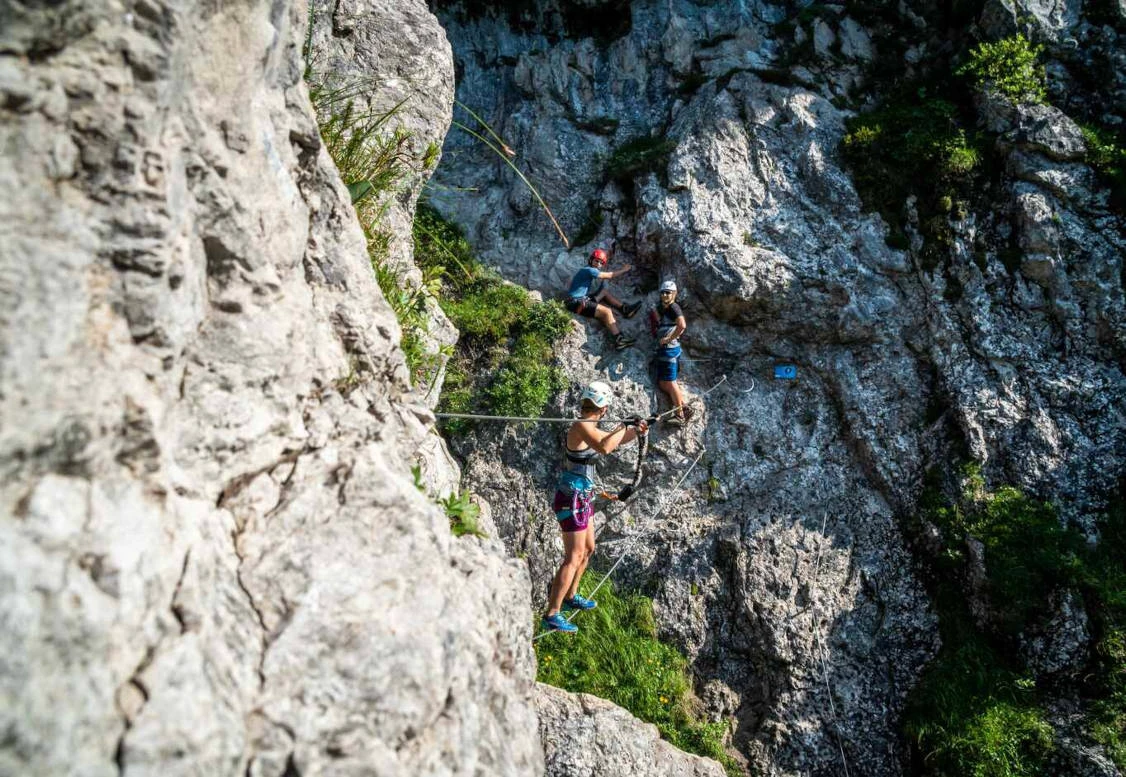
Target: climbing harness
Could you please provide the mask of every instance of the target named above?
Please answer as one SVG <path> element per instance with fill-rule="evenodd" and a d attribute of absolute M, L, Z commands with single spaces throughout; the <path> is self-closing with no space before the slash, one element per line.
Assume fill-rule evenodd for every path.
<path fill-rule="evenodd" d="M 702 449 L 700 453 L 659 503 L 657 510 L 646 520 L 651 521 L 660 516 L 671 502 L 671 498 L 681 487 L 706 453 L 706 449 Z M 603 576 L 591 592 L 586 598 L 591 600 L 630 552 L 633 546 L 627 546 L 607 572 Z M 553 630 L 545 630 L 534 636 L 532 641 L 534 642 L 549 634 L 553 633 Z M 570 622 L 580 610 L 574 610 L 565 619 Z M 639 534 L 633 538 L 634 540 L 643 535 Z"/>

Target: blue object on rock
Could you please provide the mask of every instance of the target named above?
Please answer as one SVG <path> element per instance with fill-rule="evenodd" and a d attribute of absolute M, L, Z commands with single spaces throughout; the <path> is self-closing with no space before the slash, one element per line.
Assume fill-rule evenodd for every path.
<path fill-rule="evenodd" d="M 785 364 L 783 365 L 776 365 L 774 368 L 774 375 L 775 379 L 792 380 L 796 379 L 796 366 Z"/>

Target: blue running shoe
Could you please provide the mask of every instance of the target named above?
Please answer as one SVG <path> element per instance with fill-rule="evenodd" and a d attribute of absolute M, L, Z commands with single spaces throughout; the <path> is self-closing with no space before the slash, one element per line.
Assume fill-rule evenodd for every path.
<path fill-rule="evenodd" d="M 576 595 L 569 600 L 564 602 L 563 608 L 567 610 L 589 610 L 595 608 L 598 604 L 593 600 L 587 599 L 579 595 Z"/>
<path fill-rule="evenodd" d="M 559 612 L 551 616 L 542 618 L 542 626 L 549 631 L 557 631 L 567 633 L 574 633 L 578 631 L 578 627 L 570 622 Z"/>

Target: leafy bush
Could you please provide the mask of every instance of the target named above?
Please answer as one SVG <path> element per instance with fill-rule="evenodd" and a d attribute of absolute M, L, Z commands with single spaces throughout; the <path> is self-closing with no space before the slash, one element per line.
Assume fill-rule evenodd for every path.
<path fill-rule="evenodd" d="M 972 51 L 968 60 L 956 72 L 960 75 L 970 76 L 979 88 L 993 89 L 1017 102 L 1044 103 L 1047 97 L 1045 69 L 1037 61 L 1044 47 L 1032 44 L 1021 33 L 1012 36 L 995 42 L 983 42 Z"/>
<path fill-rule="evenodd" d="M 414 220 L 415 259 L 425 274 L 438 280 L 437 296 L 444 311 L 462 335 L 448 370 L 439 409 L 448 412 L 486 412 L 507 415 L 537 415 L 565 385 L 563 373 L 552 364 L 554 344 L 567 332 L 571 319 L 557 302 L 534 302 L 524 289 L 508 283 L 479 263 L 460 230 L 442 219 L 432 208 L 421 204 Z M 460 434 L 469 424 L 454 420 L 446 423 L 446 431 Z"/>
<path fill-rule="evenodd" d="M 449 521 L 451 531 L 455 537 L 461 537 L 467 535 L 482 537 L 486 536 L 479 526 L 480 507 L 472 499 L 472 493 L 467 490 L 456 494 L 451 494 L 444 498 L 434 498 L 434 502 L 443 508 Z M 429 491 L 422 474 L 421 461 L 411 467 L 412 482 L 416 489 L 424 495 L 428 495 Z"/>
<path fill-rule="evenodd" d="M 480 514 L 480 507 L 472 501 L 472 495 L 470 491 L 463 491 L 455 495 L 451 494 L 444 499 L 438 499 L 438 504 L 442 506 L 449 520 L 452 533 L 457 537 L 468 535 L 483 537 L 487 535 L 479 528 L 478 521 Z"/>
<path fill-rule="evenodd" d="M 675 142 L 661 138 L 641 137 L 626 142 L 613 151 L 606 167 L 606 174 L 609 179 L 624 183 L 629 183 L 638 176 L 653 172 L 663 172 L 667 167 L 670 156 L 676 146 Z"/>
<path fill-rule="evenodd" d="M 1126 209 L 1126 139 L 1112 131 L 1094 126 L 1083 126 L 1082 131 L 1088 148 L 1087 161 L 1098 173 L 1111 189 L 1113 203 L 1121 210 Z"/>
<path fill-rule="evenodd" d="M 1126 767 L 1126 497 L 1126 482 L 1099 526 L 1102 539 L 1092 547 L 1076 531 L 1061 527 L 1051 506 L 1032 500 L 1010 487 L 990 492 L 975 464 L 961 470 L 961 493 L 948 500 L 934 482 L 927 489 L 920 504 L 922 517 L 940 530 L 945 550 L 928 582 L 940 619 L 943 649 L 914 692 L 904 722 L 923 775 L 977 775 L 1003 777 L 1043 774 L 1053 735 L 1038 702 L 1035 686 L 1014 647 L 1017 634 L 1024 631 L 1046 611 L 1050 593 L 1065 587 L 1082 595 L 1090 621 L 1094 650 L 1079 691 L 1088 704 L 1088 729 L 1120 767 Z M 995 631 L 985 634 L 975 624 L 958 581 L 965 576 L 964 537 L 972 536 L 983 543 L 988 588 L 993 604 L 1007 606 Z"/>
<path fill-rule="evenodd" d="M 582 614 L 578 634 L 552 636 L 535 643 L 538 663 L 538 680 L 576 693 L 587 693 L 607 699 L 630 711 L 636 717 L 656 725 L 662 737 L 683 750 L 716 759 L 725 766 L 729 775 L 743 775 L 742 770 L 723 748 L 727 724 L 703 721 L 695 714 L 687 661 L 676 650 L 657 639 L 651 600 L 641 595 L 618 595 L 609 583 L 598 591 L 598 607 Z M 579 588 L 586 593 L 593 587 L 592 576 L 585 576 Z"/>
<path fill-rule="evenodd" d="M 978 136 L 969 136 L 959 124 L 956 105 L 941 99 L 912 100 L 891 103 L 872 112 L 854 117 L 847 124 L 848 132 L 842 140 L 842 153 L 852 172 L 858 191 L 868 207 L 878 210 L 893 228 L 888 243 L 900 249 L 908 244 L 903 232 L 903 204 L 911 193 L 920 194 L 918 206 L 924 237 L 940 249 L 950 241 L 941 204 L 970 188 L 981 164 Z"/>
<path fill-rule="evenodd" d="M 918 103 L 893 104 L 849 120 L 848 131 L 843 140 L 843 149 L 847 158 L 858 166 L 861 184 L 874 184 L 877 179 L 887 183 L 887 173 L 895 173 L 895 179 L 930 169 L 943 177 L 955 177 L 967 174 L 977 165 L 978 153 L 957 121 L 957 111 L 954 105 L 944 100 L 933 99 Z"/>
<path fill-rule="evenodd" d="M 928 519 L 941 530 L 948 552 L 948 559 L 960 565 L 964 560 L 960 549 L 966 537 L 971 536 L 982 543 L 991 599 L 995 605 L 1005 604 L 1001 626 L 1010 633 L 1018 633 L 1039 613 L 1044 612 L 1051 592 L 1078 580 L 1084 543 L 1083 537 L 1073 530 L 1063 528 L 1050 505 L 1030 499 L 1012 487 L 1003 487 L 992 493 L 986 492 L 979 468 L 971 464 L 963 468 L 964 491 L 959 500 L 940 506 L 932 504 Z"/>

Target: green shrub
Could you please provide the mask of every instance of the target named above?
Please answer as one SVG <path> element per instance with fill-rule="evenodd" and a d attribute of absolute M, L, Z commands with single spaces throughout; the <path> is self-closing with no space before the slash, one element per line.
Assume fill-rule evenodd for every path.
<path fill-rule="evenodd" d="M 483 537 L 487 535 L 479 528 L 478 521 L 480 514 L 480 507 L 472 501 L 472 493 L 467 490 L 456 494 L 452 494 L 443 499 L 438 499 L 438 504 L 442 506 L 449 520 L 452 533 L 457 537 L 468 535 Z"/>
<path fill-rule="evenodd" d="M 480 412 L 507 415 L 537 415 L 565 385 L 563 373 L 552 365 L 554 345 L 569 329 L 570 317 L 558 302 L 534 302 L 526 290 L 503 281 L 500 276 L 480 264 L 461 231 L 426 205 L 420 205 L 415 218 L 414 238 L 416 263 L 438 284 L 435 292 L 444 311 L 462 335 L 449 366 L 439 407 L 443 412 Z M 445 423 L 447 433 L 463 433 L 470 424 L 455 418 Z"/>
<path fill-rule="evenodd" d="M 919 504 L 923 518 L 939 528 L 946 551 L 939 559 L 928 586 L 939 616 L 942 649 L 910 697 L 903 723 L 921 776 L 1024 777 L 1042 774 L 1053 745 L 1052 730 L 1038 701 L 1034 682 L 1010 653 L 1004 640 L 981 632 L 975 624 L 958 581 L 965 570 L 964 537 L 973 536 L 983 543 L 992 601 L 1012 604 L 1005 616 L 1006 628 L 1018 630 L 1038 612 L 1058 577 L 1065 577 L 1050 550 L 1067 544 L 1051 509 L 1008 488 L 989 494 L 977 465 L 969 465 L 961 471 L 962 492 L 957 499 L 945 499 L 935 483 L 928 488 Z M 1031 548 L 1038 540 L 1044 542 L 1045 549 Z M 1022 553 L 1034 552 L 1024 565 Z"/>
<path fill-rule="evenodd" d="M 943 177 L 964 175 L 977 166 L 978 154 L 957 121 L 957 111 L 954 105 L 944 100 L 933 99 L 917 103 L 891 104 L 872 112 L 855 117 L 848 122 L 848 132 L 843 140 L 843 150 L 847 159 L 858 167 L 864 183 L 873 183 L 877 179 L 888 182 L 888 174 L 894 174 L 892 180 L 913 180 L 918 173 L 930 170 Z"/>
<path fill-rule="evenodd" d="M 894 248 L 905 248 L 910 244 L 905 235 L 904 203 L 911 194 L 919 194 L 917 208 L 920 218 L 920 229 L 925 239 L 924 266 L 933 267 L 951 242 L 943 203 L 970 191 L 981 166 L 980 137 L 968 135 L 960 125 L 956 105 L 941 99 L 910 100 L 903 102 L 890 103 L 879 109 L 850 119 L 841 145 L 842 155 L 850 168 L 858 191 L 867 206 L 880 212 L 892 228 L 887 242 Z"/>
<path fill-rule="evenodd" d="M 1044 103 L 1047 98 L 1045 69 L 1037 61 L 1044 47 L 1032 44 L 1021 33 L 995 42 L 983 42 L 972 51 L 967 62 L 957 69 L 957 74 L 971 77 L 978 88 L 994 89 L 1016 102 Z"/>
<path fill-rule="evenodd" d="M 1126 769 L 1126 483 L 1099 526 L 1100 542 L 1091 553 L 1083 572 L 1085 601 L 1093 622 L 1095 641 L 1094 661 L 1088 676 L 1088 691 L 1094 699 L 1090 713 L 1091 731 L 1094 738 L 1106 747 L 1108 753 L 1120 769 Z"/>
<path fill-rule="evenodd" d="M 628 141 L 613 151 L 606 165 L 607 178 L 624 184 L 632 182 L 636 177 L 653 172 L 663 172 L 667 167 L 670 156 L 676 145 L 675 141 L 645 136 Z"/>
<path fill-rule="evenodd" d="M 607 699 L 624 708 L 640 719 L 655 724 L 664 739 L 684 750 L 716 759 L 725 766 L 729 775 L 743 775 L 742 771 L 723 747 L 728 724 L 703 721 L 694 712 L 690 678 L 685 658 L 673 648 L 657 639 L 651 600 L 641 595 L 618 595 L 609 583 L 598 591 L 598 608 L 583 613 L 578 621 L 579 633 L 571 635 L 553 635 L 534 643 L 537 655 L 539 681 L 578 693 L 587 693 Z M 584 576 L 580 589 L 588 593 L 593 585 L 592 576 Z"/>
<path fill-rule="evenodd" d="M 962 472 L 963 492 L 958 499 L 948 503 L 931 502 L 927 517 L 941 531 L 949 560 L 959 565 L 964 561 L 961 549 L 967 536 L 982 542 L 990 597 L 995 606 L 1005 605 L 1000 625 L 1013 635 L 1024 629 L 1036 615 L 1046 609 L 1052 591 L 1078 582 L 1085 540 L 1076 531 L 1062 527 L 1056 514 L 1050 505 L 1028 498 L 1014 488 L 1003 487 L 994 492 L 987 492 L 978 465 L 965 465 Z"/>
<path fill-rule="evenodd" d="M 510 330 L 525 318 L 529 312 L 530 300 L 526 291 L 518 286 L 504 283 L 498 276 L 485 274 L 458 298 L 443 297 L 441 303 L 444 311 L 458 329 L 462 336 L 475 337 L 498 342 L 507 337 Z"/>
<path fill-rule="evenodd" d="M 1120 210 L 1126 209 L 1126 140 L 1122 135 L 1106 129 L 1089 125 L 1081 128 L 1088 148 L 1087 160 L 1111 190 L 1113 204 Z"/>
<path fill-rule="evenodd" d="M 560 393 L 566 386 L 564 373 L 560 370 L 540 360 L 515 355 L 504 364 L 486 391 L 489 408 L 498 415 L 529 416 L 538 414 L 556 394 Z"/>
<path fill-rule="evenodd" d="M 1043 774 L 1053 735 L 1038 702 L 1035 686 L 1014 647 L 1017 637 L 1047 611 L 1051 592 L 1065 588 L 1081 594 L 1090 620 L 1094 649 L 1079 690 L 1088 707 L 1088 730 L 1120 767 L 1126 767 L 1126 498 L 1126 484 L 1099 525 L 1101 540 L 1090 546 L 1076 531 L 1061 527 L 1053 509 L 1006 486 L 990 493 L 976 465 L 966 465 L 960 473 L 961 492 L 948 500 L 934 482 L 927 488 L 920 503 L 921 516 L 939 529 L 946 552 L 938 559 L 927 584 L 940 617 L 943 649 L 912 695 L 904 723 L 923 775 L 978 775 L 1002 777 Z M 978 538 L 984 547 L 988 590 L 994 605 L 1006 608 L 995 631 L 985 634 L 974 624 L 959 581 L 965 577 L 964 537 Z"/>

